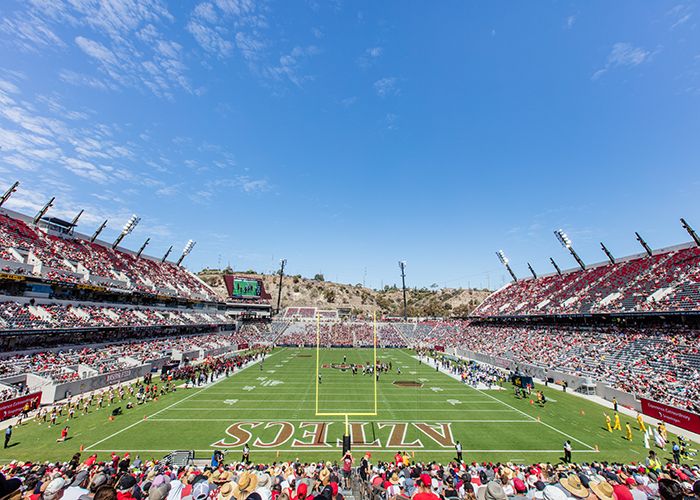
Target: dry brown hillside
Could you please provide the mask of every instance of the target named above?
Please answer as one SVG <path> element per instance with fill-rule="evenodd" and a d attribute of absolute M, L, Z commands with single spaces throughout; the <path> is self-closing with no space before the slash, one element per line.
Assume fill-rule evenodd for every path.
<path fill-rule="evenodd" d="M 281 307 L 296 306 L 313 306 L 321 308 L 329 308 L 350 307 L 355 314 L 377 312 L 390 315 L 402 315 L 402 290 L 387 286 L 382 290 L 376 290 L 365 287 L 306 278 L 298 276 L 284 276 Z M 408 316 L 467 316 L 491 291 L 479 289 L 445 288 L 443 289 L 407 289 Z M 223 299 L 227 296 L 223 280 L 223 272 L 219 270 L 203 270 L 197 275 L 217 291 Z M 273 296 L 272 303 L 276 308 L 279 276 L 233 272 L 239 276 L 259 278 L 263 280 L 266 291 Z"/>

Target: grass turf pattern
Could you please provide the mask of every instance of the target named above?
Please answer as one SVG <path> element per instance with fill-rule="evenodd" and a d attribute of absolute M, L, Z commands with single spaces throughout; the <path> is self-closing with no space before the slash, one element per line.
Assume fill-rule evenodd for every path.
<path fill-rule="evenodd" d="M 30 420 L 14 431 L 11 448 L 0 450 L 0 460 L 66 460 L 84 445 L 84 455 L 95 451 L 103 459 L 112 451 L 127 452 L 146 458 L 159 458 L 175 449 L 194 449 L 200 458 L 209 456 L 215 447 L 231 451 L 228 460 L 238 460 L 244 443 L 249 442 L 253 462 L 299 459 L 303 461 L 339 459 L 346 425 L 343 413 L 374 412 L 374 377 L 341 369 L 336 365 L 372 362 L 372 349 L 320 349 L 321 381 L 318 387 L 318 412 L 341 413 L 337 416 L 316 416 L 316 349 L 276 348 L 266 359 L 261 368 L 256 364 L 205 387 L 181 389 L 109 420 L 112 405 L 69 422 L 71 439 L 63 443 L 55 442 L 66 419 L 64 415 L 53 428 Z M 453 440 L 461 441 L 465 460 L 559 462 L 565 439 L 572 440 L 574 461 L 613 460 L 639 461 L 648 455 L 634 418 L 622 416 L 622 425 L 629 421 L 635 433 L 632 442 L 626 440 L 622 432 L 609 433 L 604 427 L 604 413 L 612 411 L 580 397 L 540 386 L 549 400 L 544 409 L 526 399 L 516 399 L 510 389 L 479 391 L 435 370 L 434 365 L 419 363 L 411 350 L 377 349 L 378 361 L 392 364 L 392 372 L 381 374 L 377 385 L 377 416 L 348 417 L 355 456 L 370 450 L 374 458 L 390 460 L 398 450 L 407 450 L 419 461 L 449 461 L 454 455 Z"/>

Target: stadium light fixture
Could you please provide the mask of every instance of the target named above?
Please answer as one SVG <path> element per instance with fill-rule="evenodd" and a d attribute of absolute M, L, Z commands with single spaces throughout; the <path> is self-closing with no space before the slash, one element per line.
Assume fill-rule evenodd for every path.
<path fill-rule="evenodd" d="M 527 264 L 530 271 L 533 276 L 533 278 L 537 279 L 537 275 L 529 262 Z"/>
<path fill-rule="evenodd" d="M 55 199 L 55 197 L 52 197 L 39 211 L 36 215 L 33 220 L 33 224 L 36 225 L 42 217 L 46 214 L 50 207 L 52 207 Z"/>
<path fill-rule="evenodd" d="M 405 277 L 405 273 L 406 261 L 400 261 L 398 262 L 401 273 L 402 280 L 403 302 L 403 311 L 404 321 L 407 321 L 407 303 L 406 292 Z"/>
<path fill-rule="evenodd" d="M 514 282 L 517 282 L 518 280 L 512 269 L 509 264 L 509 260 L 506 256 L 503 250 L 498 250 L 496 254 L 499 260 L 507 270 L 511 276 Z"/>
<path fill-rule="evenodd" d="M 136 255 L 136 258 L 139 258 L 143 252 L 150 241 L 150 236 L 149 239 L 148 237 L 140 248 Z"/>
<path fill-rule="evenodd" d="M 138 224 L 142 218 L 135 216 L 137 215 L 133 214 L 128 220 L 124 226 L 120 234 L 112 245 L 112 249 L 116 249 L 126 235 L 130 234 L 133 230 Z"/>
<path fill-rule="evenodd" d="M 173 246 L 171 245 L 164 255 L 161 260 L 161 263 L 163 263 L 165 262 L 167 258 L 170 254 L 172 252 Z"/>
<path fill-rule="evenodd" d="M 681 224 L 683 227 L 689 234 L 697 246 L 700 246 L 700 238 L 691 226 L 686 222 L 684 218 L 680 219 Z"/>
<path fill-rule="evenodd" d="M 560 268 L 557 264 L 552 257 L 550 257 L 550 261 L 553 266 L 555 269 L 558 275 L 562 276 L 562 272 Z"/>
<path fill-rule="evenodd" d="M 91 242 L 94 242 L 105 227 L 106 227 L 108 220 L 105 220 L 97 229 L 90 239 Z"/>
<path fill-rule="evenodd" d="M 284 270 L 287 263 L 287 259 L 280 259 L 279 283 L 278 288 L 277 312 L 278 315 L 280 313 L 281 299 L 282 288 L 283 282 Z"/>
<path fill-rule="evenodd" d="M 610 252 L 604 244 L 603 242 L 600 242 L 601 247 L 603 251 L 608 258 L 611 264 L 615 264 L 615 259 L 611 252 Z"/>
<path fill-rule="evenodd" d="M 11 187 L 6 190 L 6 191 L 0 199 L 0 207 L 9 199 L 14 192 L 16 192 L 18 187 L 20 183 L 19 181 L 15 181 Z"/>
<path fill-rule="evenodd" d="M 646 242 L 637 231 L 635 234 L 637 240 L 641 245 L 647 254 L 648 256 L 652 256 L 652 250 Z"/>
<path fill-rule="evenodd" d="M 196 242 L 190 239 L 186 244 L 183 250 L 183 252 L 175 265 L 180 266 L 184 258 L 189 254 L 196 244 Z"/>
<path fill-rule="evenodd" d="M 567 249 L 571 254 L 574 258 L 583 271 L 586 269 L 585 264 L 575 251 L 573 248 L 571 240 L 568 236 L 562 229 L 558 229 L 553 232 L 563 247 Z"/>

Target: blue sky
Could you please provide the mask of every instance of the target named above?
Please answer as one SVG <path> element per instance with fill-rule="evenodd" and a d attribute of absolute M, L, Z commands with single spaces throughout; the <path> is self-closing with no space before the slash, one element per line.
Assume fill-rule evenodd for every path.
<path fill-rule="evenodd" d="M 190 237 L 198 242 L 185 264 L 193 270 L 230 263 L 236 269 L 272 270 L 282 256 L 288 259 L 288 272 L 376 286 L 398 282 L 398 259 L 406 259 L 409 285 L 500 286 L 507 277 L 493 252 L 503 248 L 519 276 L 527 274 L 527 260 L 541 273 L 550 271 L 550 255 L 565 269 L 574 264 L 551 232 L 564 227 L 585 262 L 601 261 L 600 239 L 618 256 L 641 251 L 632 233 L 637 229 L 655 249 L 689 240 L 677 221 L 682 215 L 700 230 L 700 11 L 696 2 L 580 1 L 507 2 L 291 1 L 26 0 L 1 2 L 0 17 L 0 176 L 2 188 L 18 178 L 23 185 L 8 206 L 30 213 L 56 194 L 55 215 L 69 217 L 84 207 L 80 230 L 90 234 L 105 217 L 111 220 L 104 234 L 112 238 L 133 212 L 143 220 L 124 245 L 135 250 L 150 235 L 149 254 L 162 255 L 171 243 L 178 253 Z"/>

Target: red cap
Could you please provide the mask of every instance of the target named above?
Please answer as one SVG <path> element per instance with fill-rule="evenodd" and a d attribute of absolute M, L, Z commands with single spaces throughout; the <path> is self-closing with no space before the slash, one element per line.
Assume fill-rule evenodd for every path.
<path fill-rule="evenodd" d="M 633 500 L 634 497 L 628 487 L 623 485 L 615 485 L 613 488 L 615 495 L 616 500 Z"/>
<path fill-rule="evenodd" d="M 425 487 L 430 487 L 431 483 L 431 479 L 429 475 L 425 473 L 422 473 L 420 476 L 420 480 Z"/>
<path fill-rule="evenodd" d="M 636 480 L 632 477 L 627 477 L 626 482 L 626 484 L 633 486 L 636 485 Z"/>

